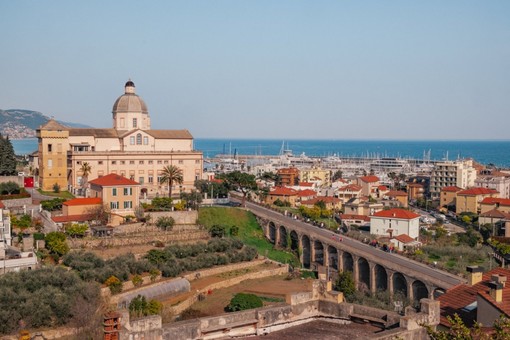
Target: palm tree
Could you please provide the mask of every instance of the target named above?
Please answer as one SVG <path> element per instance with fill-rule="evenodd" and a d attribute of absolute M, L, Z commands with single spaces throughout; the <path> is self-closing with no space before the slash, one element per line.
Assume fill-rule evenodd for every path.
<path fill-rule="evenodd" d="M 181 169 L 176 166 L 172 165 L 167 165 L 169 166 L 164 167 L 161 174 L 161 178 L 160 182 L 163 184 L 168 182 L 169 188 L 169 196 L 171 199 L 172 195 L 172 187 L 174 183 L 181 184 L 183 183 L 183 173 L 182 169 Z"/>
<path fill-rule="evenodd" d="M 91 172 L 91 167 L 89 163 L 88 162 L 84 162 L 81 167 L 80 170 L 82 173 L 82 188 L 85 189 L 88 180 L 88 176 Z"/>

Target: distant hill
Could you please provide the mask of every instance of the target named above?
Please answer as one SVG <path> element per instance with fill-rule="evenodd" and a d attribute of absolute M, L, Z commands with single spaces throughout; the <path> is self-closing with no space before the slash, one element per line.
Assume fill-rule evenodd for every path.
<path fill-rule="evenodd" d="M 30 138 L 35 137 L 35 130 L 41 125 L 46 123 L 50 118 L 42 113 L 35 111 L 18 109 L 0 110 L 0 133 L 4 136 L 9 136 L 10 139 Z M 81 124 L 61 121 L 57 121 L 66 126 L 80 128 L 87 128 L 91 126 Z"/>

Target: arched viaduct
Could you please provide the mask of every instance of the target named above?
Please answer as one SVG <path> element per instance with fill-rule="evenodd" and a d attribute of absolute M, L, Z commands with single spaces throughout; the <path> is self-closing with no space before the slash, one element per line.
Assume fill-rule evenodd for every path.
<path fill-rule="evenodd" d="M 434 298 L 435 292 L 444 291 L 460 283 L 465 282 L 462 278 L 436 269 L 396 254 L 391 254 L 349 238 L 344 237 L 341 242 L 338 235 L 328 230 L 318 228 L 302 221 L 296 220 L 255 204 L 247 202 L 246 207 L 256 215 L 264 231 L 265 235 L 273 244 L 300 252 L 300 260 L 304 268 L 313 269 L 323 266 L 334 272 L 349 271 L 353 273 L 354 279 L 358 288 L 367 289 L 374 293 L 379 290 L 389 291 L 391 295 L 399 292 L 411 300 L 419 300 L 423 298 Z"/>

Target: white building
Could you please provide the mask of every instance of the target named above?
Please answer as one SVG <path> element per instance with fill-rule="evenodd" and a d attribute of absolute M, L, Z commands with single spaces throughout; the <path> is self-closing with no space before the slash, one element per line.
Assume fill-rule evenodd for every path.
<path fill-rule="evenodd" d="M 481 173 L 475 181 L 475 186 L 484 188 L 493 189 L 499 192 L 500 198 L 510 198 L 510 174 L 505 173 L 497 171 L 485 170 L 481 172 Z"/>
<path fill-rule="evenodd" d="M 370 233 L 376 235 L 394 237 L 403 234 L 408 234 L 412 239 L 417 239 L 419 235 L 419 230 L 420 226 L 419 221 L 420 215 L 417 214 L 408 210 L 393 208 L 395 209 L 384 210 L 374 213 L 370 218 Z"/>
<path fill-rule="evenodd" d="M 473 166 L 473 160 L 469 159 L 464 160 L 447 161 L 436 163 L 430 181 L 430 191 L 432 198 L 439 199 L 441 190 L 443 187 L 452 186 L 456 186 L 465 189 L 474 186 L 477 175 L 477 171 Z"/>

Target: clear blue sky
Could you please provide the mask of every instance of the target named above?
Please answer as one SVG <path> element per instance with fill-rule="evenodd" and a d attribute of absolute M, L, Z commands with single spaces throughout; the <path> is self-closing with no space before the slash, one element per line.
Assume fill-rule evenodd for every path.
<path fill-rule="evenodd" d="M 195 137 L 246 138 L 409 139 L 510 139 L 510 1 L 274 1 L 21 1 L 0 1 L 0 109 L 19 108 L 36 110 L 63 120 L 88 124 L 95 127 L 112 127 L 111 108 L 116 98 L 123 93 L 123 84 L 131 77 L 149 108 L 154 129 L 189 129 Z"/>

